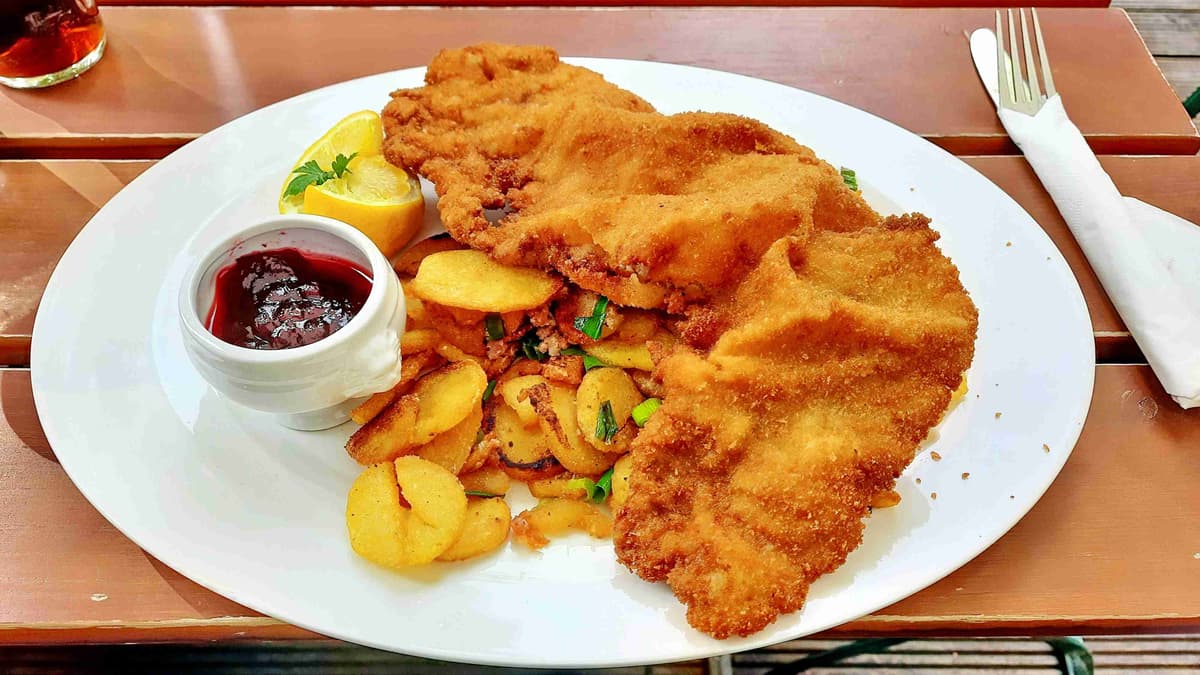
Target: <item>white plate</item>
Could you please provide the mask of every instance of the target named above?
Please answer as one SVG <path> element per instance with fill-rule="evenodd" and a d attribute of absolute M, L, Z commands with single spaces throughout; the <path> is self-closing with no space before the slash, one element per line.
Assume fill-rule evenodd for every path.
<path fill-rule="evenodd" d="M 510 545 L 485 559 L 396 574 L 360 561 L 347 545 L 343 521 L 345 495 L 359 468 L 340 448 L 352 425 L 318 433 L 295 432 L 217 398 L 184 359 L 173 304 L 182 271 L 203 244 L 242 222 L 274 213 L 278 187 L 300 151 L 338 119 L 359 108 L 381 109 L 394 88 L 421 85 L 422 68 L 358 79 L 302 95 L 240 118 L 186 145 L 135 180 L 100 210 L 67 250 L 49 283 L 34 326 L 32 363 L 34 393 L 43 428 L 64 468 L 90 502 L 121 531 L 157 558 L 202 585 L 270 616 L 344 640 L 431 658 L 501 665 L 602 667 L 691 659 L 779 642 L 852 620 L 910 595 L 963 565 L 1006 532 L 1037 500 L 1061 469 L 1083 425 L 1093 384 L 1093 337 L 1081 290 L 1051 240 L 1014 201 L 970 167 L 913 134 L 859 110 L 800 90 L 737 75 L 666 64 L 575 58 L 668 113 L 687 110 L 729 111 L 758 118 L 815 149 L 825 160 L 855 169 L 870 201 L 882 210 L 922 211 L 930 216 L 981 313 L 977 351 L 968 379 L 971 394 L 946 419 L 934 444 L 943 461 L 922 454 L 898 482 L 902 504 L 872 516 L 863 543 L 840 570 L 814 584 L 807 606 L 748 639 L 715 641 L 687 626 L 683 608 L 664 585 L 643 583 L 617 563 L 610 544 L 575 534 L 535 554 Z"/>

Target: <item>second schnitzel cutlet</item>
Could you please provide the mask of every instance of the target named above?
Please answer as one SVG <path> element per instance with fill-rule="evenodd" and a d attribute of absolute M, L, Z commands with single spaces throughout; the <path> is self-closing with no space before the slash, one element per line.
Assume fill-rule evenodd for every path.
<path fill-rule="evenodd" d="M 506 263 L 555 270 L 582 288 L 605 294 L 619 305 L 664 309 L 677 315 L 680 344 L 657 359 L 654 372 L 664 388 L 663 404 L 633 442 L 629 498 L 616 514 L 614 539 L 618 558 L 641 578 L 669 583 L 695 627 L 718 638 L 753 633 L 802 606 L 813 580 L 838 568 L 859 544 L 872 501 L 890 490 L 929 431 L 939 421 L 973 356 L 978 316 L 953 264 L 936 248 L 937 236 L 924 216 L 881 217 L 812 151 L 757 121 L 729 114 L 691 113 L 666 116 L 589 70 L 563 64 L 549 48 L 482 45 L 441 52 L 430 65 L 424 87 L 395 92 L 384 113 L 388 159 L 435 182 L 443 221 L 453 237 Z"/>

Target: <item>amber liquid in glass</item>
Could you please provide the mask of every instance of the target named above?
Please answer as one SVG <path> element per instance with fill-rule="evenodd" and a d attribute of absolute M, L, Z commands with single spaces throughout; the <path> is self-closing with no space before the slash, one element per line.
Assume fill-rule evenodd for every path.
<path fill-rule="evenodd" d="M 105 35 L 95 0 L 0 0 L 0 78 L 35 78 L 68 69 L 96 50 Z"/>

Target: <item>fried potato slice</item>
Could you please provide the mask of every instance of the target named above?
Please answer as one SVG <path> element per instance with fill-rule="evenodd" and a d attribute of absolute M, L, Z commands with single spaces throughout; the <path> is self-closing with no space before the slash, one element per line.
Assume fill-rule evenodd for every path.
<path fill-rule="evenodd" d="M 427 351 L 433 351 L 442 341 L 441 335 L 435 330 L 431 328 L 408 330 L 401 336 L 400 351 L 402 356 Z"/>
<path fill-rule="evenodd" d="M 630 455 L 624 455 L 614 463 L 611 488 L 610 506 L 615 513 L 628 499 L 629 491 L 629 480 L 632 469 L 632 459 Z"/>
<path fill-rule="evenodd" d="M 437 435 L 452 428 L 480 406 L 483 394 L 487 386 L 487 378 L 481 367 L 470 360 L 448 364 L 419 380 L 410 395 L 419 400 L 418 422 L 415 431 L 416 445 L 427 443 Z"/>
<path fill-rule="evenodd" d="M 515 377 L 505 381 L 497 387 L 501 396 L 506 404 L 517 414 L 523 424 L 528 427 L 536 427 L 538 423 L 538 416 L 527 396 L 522 396 L 525 390 L 538 384 L 544 384 L 548 381 L 540 375 L 527 375 Z"/>
<path fill-rule="evenodd" d="M 454 427 L 479 406 L 487 383 L 486 376 L 477 364 L 466 361 L 446 365 L 420 379 L 410 393 L 400 397 L 352 435 L 347 442 L 346 450 L 358 463 L 366 465 L 393 459 L 431 441 L 438 435 Z"/>
<path fill-rule="evenodd" d="M 407 392 L 420 374 L 426 370 L 435 366 L 442 361 L 440 356 L 432 351 L 414 353 L 402 359 L 400 380 L 392 389 L 374 394 L 354 409 L 351 413 L 351 419 L 360 424 L 367 423 L 399 396 Z"/>
<path fill-rule="evenodd" d="M 646 342 L 630 343 L 606 340 L 592 344 L 587 347 L 587 352 L 609 365 L 621 368 L 631 368 L 646 371 L 652 371 L 655 366 Z"/>
<path fill-rule="evenodd" d="M 528 489 L 533 496 L 539 498 L 550 498 L 583 499 L 587 496 L 587 491 L 579 485 L 570 485 L 577 478 L 572 475 L 562 475 L 551 478 L 528 482 Z"/>
<path fill-rule="evenodd" d="M 425 327 L 429 324 L 423 301 L 412 293 L 411 288 L 411 279 L 401 279 L 400 283 L 404 294 L 407 319 L 407 324 L 406 329 L 410 331 Z"/>
<path fill-rule="evenodd" d="M 459 478 L 465 490 L 485 493 L 500 496 L 506 495 L 511 486 L 511 477 L 500 468 L 495 466 L 486 466 L 475 471 L 463 474 Z"/>
<path fill-rule="evenodd" d="M 395 400 L 350 436 L 345 447 L 347 453 L 357 462 L 364 465 L 371 465 L 392 460 L 414 445 L 413 436 L 417 423 L 419 409 L 418 400 L 410 395 L 404 395 Z"/>
<path fill-rule="evenodd" d="M 514 411 L 506 405 L 498 405 L 493 408 L 493 434 L 498 444 L 498 457 L 501 468 L 512 477 L 524 481 L 535 480 L 555 476 L 564 470 L 552 451 L 553 439 L 548 436 L 540 426 L 526 427 Z"/>
<path fill-rule="evenodd" d="M 412 291 L 422 299 L 450 307 L 502 313 L 535 308 L 547 302 L 562 286 L 561 280 L 538 270 L 508 266 L 494 261 L 487 254 L 472 250 L 458 250 L 434 253 L 423 259 L 412 283 Z"/>
<path fill-rule="evenodd" d="M 572 529 L 583 531 L 596 538 L 610 537 L 612 530 L 612 518 L 589 503 L 571 499 L 552 498 L 541 500 L 537 506 L 521 513 L 512 522 L 512 530 L 514 537 L 532 549 L 539 549 L 548 544 L 548 536 L 560 534 Z"/>
<path fill-rule="evenodd" d="M 551 441 L 550 450 L 561 465 L 572 473 L 584 475 L 599 475 L 608 469 L 616 459 L 615 455 L 598 450 L 583 439 L 578 423 L 576 396 L 574 389 L 556 385 L 537 385 L 528 390 L 529 397 L 539 416 L 539 423 L 544 433 Z"/>
<path fill-rule="evenodd" d="M 428 443 L 420 447 L 416 452 L 417 456 L 439 465 L 456 475 L 462 470 L 475 444 L 482 420 L 482 408 L 477 408 L 468 413 L 466 418 L 450 429 L 437 435 Z"/>
<path fill-rule="evenodd" d="M 357 554 L 380 565 L 395 568 L 426 564 L 447 550 L 462 534 L 467 516 L 467 499 L 457 478 L 441 467 L 416 457 L 409 456 L 367 467 L 354 482 L 347 497 L 346 520 L 351 546 Z"/>
<path fill-rule="evenodd" d="M 468 501 L 466 518 L 462 533 L 454 543 L 435 559 L 442 561 L 459 561 L 479 556 L 497 549 L 506 541 L 510 527 L 511 512 L 506 502 L 500 498 L 480 498 L 472 497 Z"/>
<path fill-rule="evenodd" d="M 605 367 L 592 369 L 584 375 L 577 391 L 577 420 L 584 439 L 600 451 L 622 453 L 627 452 L 630 444 L 636 435 L 636 427 L 629 421 L 631 410 L 645 399 L 630 376 L 619 368 Z M 590 431 L 596 429 L 600 411 L 604 403 L 608 403 L 619 432 L 607 443 Z"/>
<path fill-rule="evenodd" d="M 393 263 L 393 268 L 397 273 L 409 276 L 415 276 L 422 261 L 428 256 L 443 251 L 464 249 L 464 247 L 447 234 L 441 234 L 419 241 L 397 255 Z"/>

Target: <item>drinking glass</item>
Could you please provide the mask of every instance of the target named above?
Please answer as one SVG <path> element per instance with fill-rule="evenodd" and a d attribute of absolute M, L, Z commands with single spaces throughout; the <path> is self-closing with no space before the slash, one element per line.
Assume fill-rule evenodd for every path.
<path fill-rule="evenodd" d="M 106 43 L 105 33 L 95 0 L 0 0 L 0 83 L 14 88 L 31 88 L 46 87 L 74 78 L 94 65 L 102 57 Z"/>

